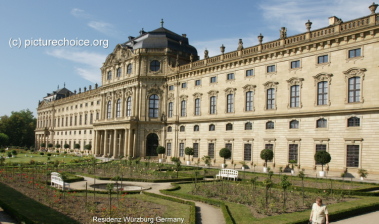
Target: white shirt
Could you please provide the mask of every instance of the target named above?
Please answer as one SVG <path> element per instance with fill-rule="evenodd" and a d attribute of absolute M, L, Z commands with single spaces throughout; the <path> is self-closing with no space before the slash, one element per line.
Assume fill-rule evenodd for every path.
<path fill-rule="evenodd" d="M 312 221 L 316 223 L 325 223 L 325 217 L 328 213 L 327 206 L 322 204 L 320 207 L 317 203 L 314 203 L 312 207 L 312 212 L 313 210 L 312 217 Z"/>

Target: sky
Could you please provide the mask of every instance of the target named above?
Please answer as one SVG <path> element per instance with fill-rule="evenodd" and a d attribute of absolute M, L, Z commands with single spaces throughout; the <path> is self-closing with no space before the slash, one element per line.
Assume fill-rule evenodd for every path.
<path fill-rule="evenodd" d="M 295 35 L 306 31 L 305 24 L 309 19 L 312 23 L 312 30 L 328 26 L 328 18 L 335 15 L 345 21 L 369 15 L 368 6 L 372 4 L 372 0 L 228 0 L 183 0 L 111 0 L 107 1 L 93 0 L 68 0 L 62 1 L 40 0 L 1 0 L 0 8 L 0 116 L 9 115 L 14 111 L 29 109 L 35 116 L 38 103 L 46 94 L 64 86 L 72 91 L 84 88 L 97 83 L 101 86 L 100 69 L 108 54 L 112 53 L 117 44 L 126 42 L 129 36 L 138 36 L 140 30 L 151 31 L 160 27 L 163 18 L 165 28 L 179 34 L 187 34 L 190 44 L 197 48 L 201 60 L 206 48 L 211 56 L 220 55 L 220 46 L 224 44 L 226 53 L 237 49 L 239 39 L 243 40 L 245 48 L 256 45 L 259 33 L 264 36 L 263 43 L 278 39 L 280 27 L 287 27 L 287 36 Z"/>

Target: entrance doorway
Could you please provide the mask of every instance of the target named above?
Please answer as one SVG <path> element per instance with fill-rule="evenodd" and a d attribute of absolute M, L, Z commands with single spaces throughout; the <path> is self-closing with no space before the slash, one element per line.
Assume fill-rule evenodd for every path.
<path fill-rule="evenodd" d="M 153 133 L 151 133 L 147 136 L 146 145 L 146 156 L 158 156 L 157 151 L 156 153 L 156 149 L 158 146 L 158 138 L 157 134 Z"/>

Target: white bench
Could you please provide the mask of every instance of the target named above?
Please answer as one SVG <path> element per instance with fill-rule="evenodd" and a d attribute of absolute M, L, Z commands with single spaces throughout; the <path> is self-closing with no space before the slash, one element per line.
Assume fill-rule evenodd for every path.
<path fill-rule="evenodd" d="M 65 190 L 65 188 L 70 188 L 70 184 L 63 181 L 61 177 L 61 174 L 60 174 L 56 172 L 52 172 L 51 175 L 51 186 L 55 187 L 60 188 L 63 190 Z"/>
<path fill-rule="evenodd" d="M 221 169 L 217 175 L 216 174 L 216 179 L 221 178 L 219 179 L 226 178 L 233 178 L 235 181 L 238 177 L 238 172 L 237 170 L 229 169 Z"/>

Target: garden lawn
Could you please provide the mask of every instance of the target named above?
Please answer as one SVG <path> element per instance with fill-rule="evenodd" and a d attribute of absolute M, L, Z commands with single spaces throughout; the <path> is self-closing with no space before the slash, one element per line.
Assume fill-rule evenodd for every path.
<path fill-rule="evenodd" d="M 62 162 L 68 163 L 75 159 L 77 159 L 82 158 L 77 156 L 66 154 L 67 155 L 61 154 L 59 155 L 54 157 L 52 152 L 52 156 L 50 156 L 50 160 L 49 161 L 45 151 L 45 153 L 44 155 L 28 153 L 22 153 L 13 158 L 6 158 L 4 162 L 7 163 L 9 162 L 14 163 L 30 163 L 31 160 L 34 160 L 36 162 L 44 162 L 51 161 L 53 162 L 57 160 L 61 162 L 64 161 Z M 2 156 L 6 156 L 5 154 Z"/>
<path fill-rule="evenodd" d="M 55 224 L 62 224 L 73 223 L 71 224 L 80 223 L 73 219 L 72 219 L 65 215 L 26 196 L 4 184 L 0 183 L 0 206 L 8 213 L 15 217 L 19 220 L 23 221 L 27 224 L 32 223 L 51 223 L 53 219 Z"/>
<path fill-rule="evenodd" d="M 310 208 L 304 211 L 283 213 L 279 215 L 270 216 L 262 218 L 253 217 L 254 215 L 249 207 L 241 204 L 230 202 L 226 200 L 222 200 L 211 198 L 211 199 L 220 201 L 227 205 L 232 217 L 236 223 L 241 224 L 252 224 L 256 223 L 263 224 L 273 224 L 302 223 L 306 222 L 309 218 L 310 212 Z M 329 220 L 334 221 L 345 218 L 379 209 L 379 197 L 372 197 L 350 196 L 351 200 L 343 202 L 328 205 L 329 212 L 331 216 Z M 195 198 L 198 197 L 205 199 L 201 201 L 206 201 L 208 197 L 203 197 L 198 195 L 194 195 L 190 193 L 193 189 L 193 184 L 180 184 L 181 189 L 176 191 L 171 191 L 172 195 L 189 199 L 191 196 Z M 202 188 L 203 183 L 196 184 Z M 211 185 L 213 183 L 206 183 L 207 185 Z M 275 203 L 283 203 L 278 201 Z M 316 195 L 311 196 L 316 198 Z M 310 196 L 308 193 L 308 197 Z"/>

